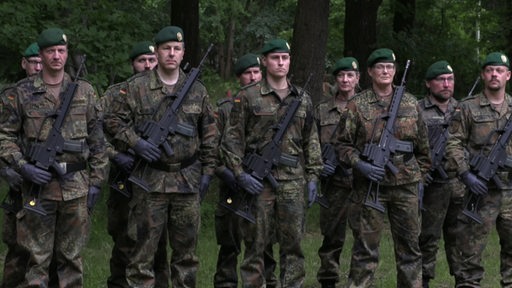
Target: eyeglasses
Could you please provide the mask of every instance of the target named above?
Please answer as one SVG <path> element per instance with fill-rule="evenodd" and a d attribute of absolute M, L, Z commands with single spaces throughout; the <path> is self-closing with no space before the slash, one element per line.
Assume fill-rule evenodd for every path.
<path fill-rule="evenodd" d="M 27 60 L 28 63 L 35 66 L 38 65 L 42 65 L 42 62 L 41 61 L 33 60 Z"/>
<path fill-rule="evenodd" d="M 443 82 L 453 83 L 454 81 L 454 77 L 437 77 L 433 79 L 433 80 L 437 82 L 441 82 L 445 83 Z"/>
<path fill-rule="evenodd" d="M 394 70 L 395 68 L 394 64 L 376 64 L 372 67 L 375 69 L 379 71 L 388 70 Z"/>

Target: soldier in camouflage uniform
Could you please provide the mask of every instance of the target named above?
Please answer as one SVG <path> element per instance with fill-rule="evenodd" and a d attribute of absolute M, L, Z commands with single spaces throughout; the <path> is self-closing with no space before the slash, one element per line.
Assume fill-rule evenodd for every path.
<path fill-rule="evenodd" d="M 126 271 L 129 287 L 153 287 L 155 284 L 153 264 L 159 240 L 166 226 L 172 253 L 170 264 L 172 287 L 195 287 L 199 261 L 195 253 L 200 223 L 200 201 L 207 189 L 215 168 L 217 159 L 216 147 L 218 142 L 216 125 L 206 88 L 200 82 L 195 82 L 183 101 L 177 114 L 179 124 L 189 132 L 186 136 L 178 133 L 168 135 L 167 141 L 174 151 L 174 155 L 168 155 L 136 133 L 136 128 L 148 121 L 160 119 L 167 106 L 176 99 L 176 93 L 183 85 L 187 76 L 179 67 L 184 54 L 183 30 L 175 26 L 169 26 L 160 30 L 155 37 L 156 51 L 158 63 L 155 69 L 137 74 L 126 81 L 126 95 L 114 97 L 112 114 L 106 117 L 107 130 L 114 136 L 113 141 L 132 148 L 138 159 L 131 176 L 147 183 L 150 192 L 145 191 L 137 185 L 132 185 L 133 195 L 144 195 L 136 216 L 140 219 L 137 225 L 137 241 Z"/>
<path fill-rule="evenodd" d="M 486 57 L 483 63 L 481 72 L 484 88 L 482 92 L 468 97 L 459 103 L 460 110 L 455 113 L 449 129 L 449 138 L 446 149 L 448 167 L 454 170 L 468 188 L 467 197 L 477 195 L 481 198 L 477 207 L 477 212 L 483 223 L 478 223 L 461 212 L 458 216 L 456 246 L 457 255 L 461 260 L 454 269 L 456 283 L 455 287 L 480 287 L 480 282 L 483 277 L 484 269 L 481 263 L 482 257 L 491 229 L 495 224 L 500 239 L 501 251 L 500 256 L 501 263 L 500 267 L 502 287 L 512 287 L 512 191 L 510 169 L 500 169 L 495 173 L 504 186 L 500 187 L 492 180 L 487 183 L 471 171 L 468 160 L 480 153 L 487 156 L 497 140 L 505 124 L 512 114 L 512 97 L 505 91 L 507 82 L 511 77 L 509 57 L 499 52 L 493 52 Z M 512 142 L 509 141 L 506 150 L 507 155 L 512 155 Z"/>
<path fill-rule="evenodd" d="M 244 259 L 241 266 L 241 272 L 243 287 L 265 287 L 264 268 L 264 250 L 272 240 L 272 233 L 276 230 L 280 251 L 280 286 L 285 287 L 303 287 L 305 278 L 304 257 L 301 246 L 301 241 L 303 237 L 305 217 L 304 188 L 307 180 L 310 206 L 316 198 L 316 184 L 322 167 L 321 154 L 317 131 L 313 118 L 313 109 L 310 97 L 307 93 L 303 93 L 303 97 L 293 120 L 287 129 L 280 145 L 282 153 L 292 159 L 299 160 L 297 166 L 280 163 L 272 169 L 271 174 L 277 181 L 278 187 L 274 188 L 266 177 L 262 182 L 243 170 L 242 160 L 246 154 L 253 152 L 260 153 L 260 149 L 270 142 L 276 130 L 274 128 L 286 112 L 290 103 L 300 95 L 302 90 L 290 84 L 287 78 L 290 62 L 290 49 L 288 43 L 281 39 L 275 39 L 266 43 L 262 50 L 262 63 L 266 70 L 266 74 L 262 81 L 241 90 L 235 98 L 221 148 L 226 166 L 233 171 L 241 187 L 256 198 L 252 211 L 257 224 L 246 224 L 243 228 L 245 248 Z"/>
<path fill-rule="evenodd" d="M 396 69 L 395 55 L 390 49 L 382 48 L 372 52 L 368 59 L 368 72 L 372 80 L 372 87 L 356 95 L 348 102 L 345 128 L 338 133 L 337 151 L 341 162 L 355 169 L 353 174 L 354 198 L 362 202 L 367 196 L 370 184 L 381 186 L 377 200 L 383 205 L 387 213 L 394 242 L 397 274 L 397 287 L 421 287 L 421 255 L 418 243 L 418 236 L 420 232 L 419 209 L 419 199 L 422 177 L 430 167 L 430 157 L 426 126 L 419 116 L 416 98 L 409 93 L 405 93 L 400 103 L 393 134 L 399 140 L 405 141 L 402 151 L 412 151 L 394 153 L 390 160 L 398 170 L 396 174 L 366 161 L 360 156 L 366 144 L 379 140 L 386 121 L 378 121 L 386 114 L 394 92 L 393 81 Z M 354 250 L 349 282 L 351 287 L 369 287 L 372 283 L 374 274 L 378 264 L 378 252 L 381 235 L 385 225 L 383 212 L 366 205 L 361 206 L 359 231 L 360 237 L 355 240 L 358 248 Z"/>
<path fill-rule="evenodd" d="M 108 210 L 108 232 L 112 238 L 114 243 L 112 250 L 110 261 L 110 275 L 107 281 L 108 287 L 129 287 L 126 278 L 126 268 L 128 264 L 131 251 L 135 245 L 136 237 L 130 237 L 128 231 L 133 231 L 130 225 L 136 225 L 135 221 L 129 221 L 129 215 L 135 215 L 130 212 L 130 207 L 135 207 L 140 199 L 139 194 L 132 198 L 130 183 L 125 179 L 133 167 L 134 157 L 130 155 L 126 152 L 126 147 L 108 145 L 107 152 L 109 158 L 114 165 L 111 166 L 109 177 L 109 182 L 113 182 L 110 188 L 110 194 L 107 202 Z M 129 56 L 134 74 L 153 69 L 157 65 L 157 60 L 154 51 L 154 44 L 150 41 L 142 41 L 134 44 Z M 167 237 L 165 231 L 161 237 L 155 257 L 154 269 L 155 273 L 155 287 L 165 288 L 169 286 L 169 266 L 167 260 Z M 124 81 L 113 85 L 108 88 L 101 100 L 104 112 L 109 113 L 116 96 L 124 97 L 126 84 Z"/>
<path fill-rule="evenodd" d="M 345 233 L 348 219 L 355 239 L 357 236 L 357 230 L 358 205 L 353 205 L 350 199 L 352 191 L 352 170 L 339 166 L 333 166 L 329 163 L 324 162 L 324 169 L 321 175 L 322 193 L 327 199 L 329 203 L 329 208 L 320 207 L 320 227 L 324 238 L 318 253 L 321 262 L 317 277 L 323 288 L 335 287 L 335 283 L 339 281 L 339 262 L 345 239 Z M 326 101 L 316 106 L 315 113 L 315 118 L 320 137 L 321 145 L 329 144 L 334 145 L 336 130 L 343 129 L 339 124 L 348 100 L 355 95 L 359 80 L 359 63 L 354 57 L 346 57 L 336 61 L 332 73 L 336 80 L 336 84 L 331 89 Z"/>
<path fill-rule="evenodd" d="M 217 268 L 214 278 L 214 287 L 238 287 L 237 258 L 241 251 L 241 245 L 242 235 L 239 225 L 244 225 L 247 223 L 231 210 L 241 209 L 238 207 L 233 207 L 243 200 L 233 201 L 238 195 L 235 194 L 238 188 L 235 178 L 231 170 L 221 163 L 216 170 L 216 174 L 221 180 L 219 187 L 219 202 L 215 214 L 215 223 L 217 243 L 220 246 L 217 261 Z M 262 77 L 259 58 L 256 54 L 249 53 L 244 55 L 235 63 L 234 70 L 235 74 L 238 78 L 240 86 L 243 87 L 260 81 Z M 265 275 L 267 287 L 276 287 L 277 280 L 274 274 L 276 263 L 273 257 L 273 241 L 265 249 L 264 259 Z M 229 118 L 229 114 L 233 105 L 232 97 L 228 97 L 218 101 L 217 125 L 220 133 L 222 135 L 226 124 Z M 230 203 L 233 206 L 229 209 L 224 206 L 230 207 Z"/>
<path fill-rule="evenodd" d="M 431 171 L 428 178 L 429 184 L 424 188 L 422 216 L 422 226 L 419 243 L 422 254 L 422 266 L 423 288 L 429 287 L 429 281 L 435 277 L 435 267 L 439 241 L 442 233 L 444 238 L 446 256 L 450 269 L 450 273 L 453 273 L 453 266 L 457 264 L 455 256 L 456 223 L 457 216 L 462 210 L 464 191 L 464 186 L 456 176 L 455 172 L 446 172 L 445 166 L 446 162 L 443 158 L 439 169 Z M 452 68 L 447 61 L 442 60 L 434 63 L 426 70 L 425 83 L 429 93 L 418 102 L 421 117 L 427 125 L 432 157 L 443 156 L 445 152 L 444 148 L 448 137 L 448 126 L 459 102 L 453 98 L 455 78 Z"/>
<path fill-rule="evenodd" d="M 6 96 L 10 103 L 3 103 L 7 113 L 3 113 L 0 128 L 0 158 L 23 176 L 22 191 L 23 203 L 39 205 L 47 214 L 41 215 L 25 208 L 17 213 L 18 243 L 31 253 L 22 287 L 48 287 L 48 271 L 52 257 L 58 265 L 57 273 L 60 287 L 83 287 L 83 271 L 80 253 L 85 244 L 89 229 L 89 214 L 99 197 L 101 185 L 106 175 L 108 160 L 105 154 L 105 144 L 101 124 L 101 107 L 96 104 L 96 93 L 89 83 L 79 80 L 70 108 L 61 128 L 61 134 L 65 141 L 65 147 L 80 147 L 72 151 L 66 150 L 57 156 L 56 161 L 65 168 L 63 176 L 58 176 L 53 169 L 44 170 L 27 161 L 27 154 L 31 146 L 38 142 L 44 142 L 49 134 L 55 113 L 60 106 L 61 96 L 71 82 L 71 77 L 63 71 L 68 55 L 66 35 L 59 28 L 51 28 L 43 31 L 37 38 L 44 69 L 39 74 L 23 79 Z M 37 198 L 31 193 L 40 188 Z"/>

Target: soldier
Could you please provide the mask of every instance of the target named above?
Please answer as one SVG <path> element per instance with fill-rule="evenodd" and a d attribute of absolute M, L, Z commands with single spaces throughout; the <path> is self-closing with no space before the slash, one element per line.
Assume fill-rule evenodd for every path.
<path fill-rule="evenodd" d="M 429 287 L 429 281 L 435 277 L 435 264 L 439 241 L 443 232 L 445 247 L 445 251 L 451 274 L 457 262 L 455 258 L 456 220 L 458 215 L 462 210 L 464 187 L 453 172 L 446 172 L 444 153 L 448 134 L 447 129 L 458 103 L 453 97 L 455 79 L 452 67 L 444 59 L 434 63 L 428 68 L 425 77 L 425 84 L 429 93 L 417 103 L 423 120 L 427 125 L 432 157 L 438 157 L 439 163 L 432 161 L 438 165 L 437 170 L 432 169 L 428 176 L 430 182 L 425 188 L 423 197 L 422 224 L 419 243 L 422 254 L 422 266 L 423 288 Z"/>
<path fill-rule="evenodd" d="M 468 97 L 459 103 L 460 110 L 455 113 L 449 129 L 449 138 L 446 149 L 448 167 L 455 171 L 469 190 L 466 194 L 467 198 L 479 197 L 474 212 L 470 204 L 464 208 L 476 213 L 483 223 L 478 223 L 463 213 L 458 214 L 457 227 L 456 249 L 458 256 L 462 259 L 454 269 L 456 283 L 455 287 L 480 287 L 480 282 L 483 277 L 484 269 L 481 264 L 482 254 L 487 243 L 487 239 L 494 224 L 500 238 L 501 251 L 500 256 L 501 285 L 508 288 L 512 283 L 512 234 L 511 193 L 512 189 L 509 168 L 497 170 L 495 175 L 498 181 L 492 179 L 488 182 L 473 173 L 468 160 L 478 156 L 487 157 L 490 151 L 497 141 L 512 113 L 512 97 L 505 91 L 507 82 L 511 77 L 509 57 L 499 52 L 493 52 L 486 56 L 481 69 L 481 77 L 484 87 L 482 92 Z M 506 155 L 512 155 L 512 144 L 509 140 L 508 143 L 500 146 L 506 149 Z"/>
<path fill-rule="evenodd" d="M 30 254 L 23 287 L 48 287 L 48 271 L 52 257 L 58 264 L 57 273 L 60 287 L 83 287 L 83 275 L 82 262 L 80 253 L 85 244 L 90 222 L 88 214 L 93 208 L 99 197 L 101 185 L 105 177 L 108 161 L 105 154 L 105 144 L 101 124 L 101 107 L 96 104 L 96 93 L 88 82 L 78 80 L 76 90 L 60 131 L 64 141 L 64 151 L 55 158 L 61 170 L 58 175 L 56 169 L 44 170 L 27 160 L 30 151 L 47 140 L 56 114 L 63 113 L 59 110 L 64 92 L 71 83 L 71 77 L 63 71 L 68 55 L 67 37 L 60 28 L 52 28 L 42 31 L 37 40 L 43 67 L 40 73 L 22 80 L 6 96 L 9 101 L 3 108 L 7 109 L 4 121 L 0 121 L 0 158 L 23 176 L 22 193 L 24 207 L 34 206 L 39 209 L 39 214 L 34 212 L 34 207 L 22 209 L 17 215 L 18 241 Z"/>
<path fill-rule="evenodd" d="M 143 195 L 136 234 L 138 238 L 126 271 L 129 287 L 151 287 L 155 285 L 153 263 L 159 240 L 167 224 L 169 241 L 172 249 L 171 264 L 171 279 L 173 287 L 194 287 L 199 262 L 195 253 L 200 223 L 200 198 L 204 197 L 215 168 L 217 156 L 216 147 L 218 142 L 216 125 L 206 88 L 200 83 L 196 81 L 186 95 L 177 114 L 179 126 L 188 131 L 168 135 L 166 140 L 175 153 L 164 153 L 157 147 L 138 135 L 135 129 L 150 121 L 159 120 L 168 105 L 174 101 L 186 79 L 186 74 L 179 68 L 185 52 L 183 30 L 175 26 L 167 26 L 159 31 L 154 38 L 158 63 L 154 70 L 138 73 L 126 81 L 126 95 L 114 98 L 112 114 L 106 117 L 107 128 L 115 141 L 133 149 L 138 158 L 131 176 L 141 182 L 145 182 L 149 191 L 145 191 L 138 185 L 132 185 L 133 195 Z"/>
<path fill-rule="evenodd" d="M 352 190 L 352 170 L 338 166 L 334 166 L 324 160 L 324 169 L 321 175 L 321 183 L 322 193 L 327 199 L 329 203 L 329 208 L 320 207 L 320 227 L 324 238 L 318 253 L 321 262 L 317 277 L 323 288 L 335 287 L 335 283 L 339 281 L 339 260 L 344 244 L 347 221 L 350 215 L 350 223 L 355 239 L 357 238 L 355 221 L 357 221 L 358 207 L 352 204 L 350 198 Z M 332 145 L 335 140 L 336 130 L 345 128 L 339 126 L 341 117 L 349 99 L 354 96 L 359 82 L 359 63 L 354 57 L 345 57 L 336 61 L 332 73 L 336 81 L 336 85 L 332 87 L 326 101 L 316 106 L 315 113 L 315 118 L 320 137 L 321 145 Z"/>
<path fill-rule="evenodd" d="M 112 183 L 109 196 L 107 203 L 108 209 L 108 232 L 112 238 L 114 243 L 112 250 L 110 261 L 110 275 L 107 281 L 108 287 L 128 287 L 126 276 L 126 268 L 128 264 L 131 251 L 135 245 L 136 237 L 127 232 L 132 230 L 132 225 L 136 225 L 134 217 L 135 213 L 129 207 L 135 207 L 141 197 L 132 197 L 130 184 L 125 178 L 119 183 Z M 151 41 L 142 41 L 134 44 L 129 55 L 133 72 L 134 74 L 153 69 L 157 63 L 154 46 Z M 114 147 L 110 144 L 107 149 L 107 154 L 114 165 L 111 166 L 109 177 L 109 182 L 115 182 L 121 179 L 116 179 L 122 176 L 126 177 L 133 167 L 134 159 L 126 150 L 115 150 L 123 147 Z M 154 267 L 155 275 L 155 287 L 165 288 L 169 286 L 169 266 L 167 260 L 167 240 L 166 233 L 162 233 L 157 251 L 155 255 Z M 110 113 L 113 101 L 113 97 L 124 97 L 125 82 L 121 82 L 113 85 L 108 88 L 101 100 L 105 113 Z"/>
<path fill-rule="evenodd" d="M 388 108 L 395 90 L 392 83 L 396 72 L 396 61 L 394 53 L 390 49 L 382 48 L 372 52 L 367 60 L 369 76 L 372 80 L 371 88 L 356 95 L 348 102 L 345 129 L 338 132 L 337 151 L 342 163 L 354 168 L 354 198 L 361 202 L 366 198 L 373 201 L 366 202 L 361 206 L 359 231 L 360 237 L 354 241 L 358 248 L 354 250 L 349 282 L 350 287 L 369 287 L 372 283 L 373 277 L 378 264 L 378 252 L 381 235 L 384 225 L 384 214 L 373 207 L 382 204 L 383 208 L 387 212 L 394 242 L 397 274 L 397 287 L 421 287 L 421 255 L 418 243 L 418 236 L 420 232 L 419 210 L 418 203 L 423 175 L 427 173 L 430 165 L 430 157 L 426 127 L 419 115 L 416 98 L 407 92 L 403 95 L 394 125 L 393 136 L 402 141 L 402 147 L 391 155 L 390 161 L 398 170 L 396 175 L 367 161 L 363 154 L 365 146 L 380 139 L 387 117 Z M 379 189 L 377 195 L 367 195 L 371 186 Z"/>
<path fill-rule="evenodd" d="M 21 65 L 22 69 L 26 72 L 26 76 L 30 76 L 39 73 L 40 70 L 41 72 L 42 67 L 42 63 L 41 58 L 39 54 L 39 48 L 36 41 L 27 47 L 23 54 L 22 60 L 21 61 Z"/>
<path fill-rule="evenodd" d="M 274 39 L 266 43 L 262 50 L 262 63 L 266 70 L 266 74 L 262 81 L 244 88 L 236 95 L 221 147 L 226 166 L 233 171 L 239 185 L 248 193 L 256 196 L 252 211 L 257 223 L 243 225 L 244 241 L 246 249 L 241 267 L 243 287 L 264 287 L 264 250 L 272 240 L 272 234 L 275 228 L 280 249 L 280 285 L 284 287 L 303 287 L 305 274 L 304 265 L 304 256 L 300 245 L 303 236 L 305 217 L 304 188 L 307 180 L 309 204 L 313 204 L 316 197 L 316 185 L 322 166 L 317 130 L 314 124 L 312 103 L 309 95 L 290 83 L 287 78 L 290 64 L 290 47 L 284 39 Z M 277 126 L 290 104 L 298 100 L 300 105 L 284 135 L 279 147 L 283 157 L 287 159 L 286 164 L 280 163 L 272 168 L 270 176 L 261 181 L 245 171 L 242 163 L 244 158 L 251 153 L 261 153 L 260 149 L 269 143 L 274 136 Z M 278 183 L 272 183 L 267 179 L 271 177 Z"/>

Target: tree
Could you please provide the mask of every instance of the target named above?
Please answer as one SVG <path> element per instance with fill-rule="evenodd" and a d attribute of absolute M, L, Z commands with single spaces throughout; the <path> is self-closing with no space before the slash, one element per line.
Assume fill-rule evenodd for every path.
<path fill-rule="evenodd" d="M 171 25 L 180 26 L 183 30 L 185 35 L 186 51 L 183 63 L 189 63 L 194 67 L 199 64 L 201 58 L 200 51 L 199 26 L 199 0 L 175 0 L 173 1 L 169 0 L 171 4 Z"/>
<path fill-rule="evenodd" d="M 396 33 L 402 33 L 400 32 L 410 33 L 414 25 L 415 16 L 416 12 L 416 0 L 395 0 L 394 5 L 393 30 Z"/>
<path fill-rule="evenodd" d="M 325 70 L 324 65 L 326 52 L 328 32 L 329 0 L 319 0 L 315 1 L 299 0 L 295 17 L 295 22 L 293 31 L 291 72 L 294 82 L 303 86 L 310 73 L 313 73 L 308 89 L 312 96 L 314 104 L 322 98 L 322 84 L 324 77 Z"/>

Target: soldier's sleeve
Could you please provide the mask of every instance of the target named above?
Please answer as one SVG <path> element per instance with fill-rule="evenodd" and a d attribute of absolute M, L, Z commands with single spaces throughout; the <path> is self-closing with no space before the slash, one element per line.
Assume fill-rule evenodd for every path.
<path fill-rule="evenodd" d="M 18 146 L 17 141 L 20 136 L 22 124 L 22 117 L 19 109 L 20 105 L 16 89 L 14 88 L 2 91 L 0 95 L 1 110 L 0 117 L 0 158 L 9 166 L 17 170 L 26 162 L 23 156 L 21 148 Z"/>
<path fill-rule="evenodd" d="M 340 128 L 344 126 L 344 129 L 337 129 L 336 134 L 335 148 L 340 162 L 343 165 L 347 167 L 352 167 L 360 160 L 357 140 L 365 141 L 365 135 L 358 135 L 359 127 L 363 126 L 359 121 L 357 108 L 354 101 L 349 101 L 344 111 L 340 121 L 345 121 L 345 123 L 340 123 Z"/>
<path fill-rule="evenodd" d="M 224 136 L 225 127 L 227 123 L 229 115 L 230 107 L 231 107 L 229 103 L 224 102 L 218 106 L 218 111 L 216 115 L 218 134 L 218 141 L 219 145 L 221 144 L 223 136 Z M 222 155 L 223 152 L 220 148 L 219 151 L 217 166 L 215 171 L 216 175 L 221 173 L 227 168 L 224 164 L 222 159 L 225 159 Z"/>
<path fill-rule="evenodd" d="M 118 96 L 120 95 L 119 91 L 123 88 L 124 81 L 123 83 L 115 84 L 108 87 L 104 94 L 100 99 L 100 104 L 103 110 L 104 117 L 106 120 L 110 114 L 111 116 L 112 110 L 112 106 L 114 101 L 114 97 Z M 106 140 L 106 153 L 109 159 L 113 159 L 113 158 L 118 152 L 113 141 L 114 135 L 110 134 L 106 126 L 106 122 L 104 119 L 104 132 Z"/>
<path fill-rule="evenodd" d="M 136 104 L 134 100 L 139 95 L 133 95 L 128 84 L 117 92 L 120 94 L 113 97 L 113 101 L 111 105 L 111 109 L 105 118 L 105 127 L 108 134 L 112 136 L 111 141 L 118 141 L 128 147 L 133 147 L 140 138 L 134 131 L 134 108 Z"/>
<path fill-rule="evenodd" d="M 212 176 L 214 172 L 217 165 L 218 157 L 218 152 L 217 148 L 218 144 L 218 131 L 213 110 L 211 105 L 209 102 L 209 98 L 206 93 L 204 98 L 203 96 L 201 124 L 200 122 L 201 135 L 200 154 L 199 158 L 202 164 L 202 174 Z"/>
<path fill-rule="evenodd" d="M 223 163 L 230 169 L 232 170 L 236 177 L 238 176 L 243 172 L 242 161 L 245 151 L 245 133 L 247 101 L 242 90 L 233 98 L 233 106 L 230 113 L 229 119 L 226 125 L 221 145 Z"/>
<path fill-rule="evenodd" d="M 305 97 L 307 106 L 305 123 L 303 131 L 304 140 L 303 143 L 303 147 L 305 162 L 305 173 L 306 181 L 313 181 L 317 182 L 321 171 L 322 171 L 323 165 L 321 155 L 321 150 L 317 126 L 314 120 L 313 113 L 313 107 L 311 101 L 309 97 Z"/>
<path fill-rule="evenodd" d="M 430 148 L 428 138 L 428 131 L 427 126 L 422 117 L 421 118 L 421 113 L 417 104 L 416 108 L 418 112 L 417 127 L 418 125 L 418 134 L 416 138 L 417 140 L 414 146 L 415 157 L 418 163 L 422 175 L 426 175 L 428 173 L 431 166 L 431 159 Z"/>
<path fill-rule="evenodd" d="M 450 125 L 448 129 L 448 138 L 445 151 L 447 162 L 446 166 L 448 171 L 456 171 L 458 175 L 460 175 L 469 170 L 469 165 L 465 155 L 465 145 L 468 139 L 468 133 L 467 112 L 465 108 L 459 105 L 456 109 L 450 122 Z"/>

